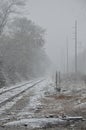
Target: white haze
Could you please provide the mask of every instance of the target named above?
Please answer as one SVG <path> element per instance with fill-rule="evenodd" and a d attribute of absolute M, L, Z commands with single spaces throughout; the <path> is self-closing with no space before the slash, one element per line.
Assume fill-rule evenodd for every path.
<path fill-rule="evenodd" d="M 75 20 L 77 20 L 78 24 L 78 53 L 80 52 L 85 48 L 86 38 L 85 34 L 86 34 L 86 13 L 86 4 L 85 0 L 29 0 L 27 6 L 30 13 L 28 16 L 29 19 L 31 19 L 37 24 L 41 26 L 46 29 L 46 46 L 45 44 L 46 51 L 49 56 L 51 60 L 57 68 L 59 70 L 66 71 L 66 37 L 68 37 L 69 43 L 69 55 L 70 63 L 73 58 L 74 54 L 74 28 Z"/>

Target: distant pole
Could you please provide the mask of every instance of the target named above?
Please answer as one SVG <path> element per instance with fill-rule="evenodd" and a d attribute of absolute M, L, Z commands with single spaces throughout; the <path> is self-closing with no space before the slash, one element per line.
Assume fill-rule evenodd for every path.
<path fill-rule="evenodd" d="M 57 82 L 58 78 L 58 75 L 56 70 L 56 89 L 58 85 L 58 80 Z"/>
<path fill-rule="evenodd" d="M 61 73 L 59 71 L 59 85 L 58 92 L 61 92 L 61 84 L 60 86 L 61 82 Z"/>
<path fill-rule="evenodd" d="M 67 68 L 67 75 L 69 71 L 69 51 L 68 42 L 68 38 L 66 39 L 67 41 L 66 40 L 67 44 L 66 42 L 67 54 L 67 66 L 66 64 Z"/>
<path fill-rule="evenodd" d="M 61 79 L 61 73 L 59 71 L 59 85 L 60 87 Z"/>
<path fill-rule="evenodd" d="M 77 21 L 75 21 L 75 72 L 77 75 Z"/>

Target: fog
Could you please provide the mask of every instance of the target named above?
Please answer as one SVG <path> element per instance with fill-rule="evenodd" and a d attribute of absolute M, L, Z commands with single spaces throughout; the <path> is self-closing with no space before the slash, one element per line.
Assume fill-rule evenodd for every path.
<path fill-rule="evenodd" d="M 84 0 L 29 0 L 28 3 L 27 7 L 29 11 L 29 13 L 28 18 L 33 20 L 37 25 L 39 25 L 45 29 L 46 29 L 46 35 L 45 37 L 46 41 L 45 48 L 48 55 L 53 63 L 57 68 L 59 70 L 66 71 L 66 40 L 68 36 L 69 52 L 69 62 L 70 64 L 74 57 L 74 49 L 75 45 L 74 40 L 74 32 L 75 32 L 74 28 L 75 24 L 75 20 L 77 20 L 78 26 L 78 53 L 82 52 L 86 46 L 85 44 L 86 42 L 86 35 L 85 37 L 86 31 L 86 10 L 86 1 Z"/>
<path fill-rule="evenodd" d="M 19 82 L 22 80 L 28 80 L 32 78 L 37 77 L 43 76 L 48 73 L 51 72 L 50 69 L 51 67 L 58 71 L 65 72 L 79 72 L 83 74 L 86 74 L 86 44 L 85 46 L 86 40 L 86 35 L 85 37 L 86 31 L 85 27 L 86 21 L 86 4 L 85 0 L 4 0 L 0 0 L 0 55 L 0 81 L 2 85 L 3 86 L 11 84 L 16 84 L 14 83 Z M 75 24 L 76 22 L 77 20 L 77 24 Z"/>

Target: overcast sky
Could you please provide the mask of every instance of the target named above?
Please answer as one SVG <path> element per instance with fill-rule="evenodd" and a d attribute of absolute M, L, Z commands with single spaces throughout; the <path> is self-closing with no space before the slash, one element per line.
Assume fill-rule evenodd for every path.
<path fill-rule="evenodd" d="M 66 70 L 66 37 L 68 37 L 69 41 L 69 59 L 71 60 L 74 54 L 74 28 L 75 20 L 77 20 L 78 24 L 78 52 L 80 52 L 85 48 L 86 40 L 86 0 L 29 0 L 28 8 L 30 13 L 28 17 L 34 21 L 37 24 L 46 29 L 46 46 L 45 44 L 46 51 L 53 63 L 56 65 L 58 69 L 61 69 Z"/>

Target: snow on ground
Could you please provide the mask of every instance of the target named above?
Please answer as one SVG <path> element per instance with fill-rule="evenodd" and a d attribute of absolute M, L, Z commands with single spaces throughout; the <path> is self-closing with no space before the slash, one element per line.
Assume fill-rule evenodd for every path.
<path fill-rule="evenodd" d="M 63 82 L 60 84 L 61 90 L 61 92 L 56 92 L 55 86 L 55 82 L 52 81 L 51 78 L 48 78 L 48 79 L 38 84 L 33 88 L 30 89 L 30 91 L 28 90 L 26 93 L 28 99 L 26 105 L 17 112 L 15 116 L 16 116 L 17 121 L 10 122 L 6 123 L 6 126 L 16 126 L 26 125 L 28 128 L 32 127 L 36 128 L 40 128 L 46 121 L 44 120 L 47 120 L 50 124 L 49 119 L 51 118 L 47 119 L 44 117 L 46 117 L 53 114 L 53 115 L 60 116 L 63 114 L 74 116 L 74 115 L 79 116 L 83 116 L 81 112 L 83 112 L 82 110 L 83 108 L 85 113 L 86 111 L 86 84 L 82 81 L 75 83 L 77 82 L 70 82 L 72 81 L 67 82 Z M 50 120 L 53 122 L 53 119 L 55 119 L 55 116 L 54 117 L 54 118 Z M 27 95 L 31 93 L 30 92 L 32 92 L 32 94 L 31 95 Z M 77 111 L 78 109 L 80 110 L 79 112 Z M 85 115 L 84 118 L 86 115 L 86 113 Z M 38 118 L 40 117 L 41 119 Z M 24 96 L 23 98 L 25 98 Z M 43 116 L 44 118 L 42 118 Z"/>
<path fill-rule="evenodd" d="M 23 97 L 23 94 L 18 97 L 15 96 L 16 95 L 20 93 L 24 90 L 32 86 L 33 84 L 34 86 L 34 83 L 41 81 L 39 79 L 35 79 L 37 80 L 26 82 L 24 82 L 20 84 L 18 84 L 15 86 L 13 86 L 9 88 L 0 89 L 0 92 L 2 92 L 2 91 L 3 89 L 3 91 L 4 92 L 5 91 L 7 91 L 8 92 L 4 93 L 1 94 L 0 97 L 0 103 L 2 103 L 7 100 L 13 97 L 14 95 L 15 97 L 12 101 L 7 102 L 6 105 L 0 107 L 0 114 L 5 113 L 6 110 L 11 108 L 15 103 Z M 19 86 L 20 86 L 22 86 L 20 88 Z M 17 87 L 16 88 L 16 89 L 13 88 Z M 23 85 L 25 86 L 23 86 L 20 85 Z M 28 84 L 26 83 L 30 83 Z M 26 84 L 26 85 L 24 85 L 24 84 Z M 8 91 L 7 90 L 10 90 Z"/>
<path fill-rule="evenodd" d="M 6 87 L 0 88 L 0 94 L 9 90 L 14 89 L 17 87 L 22 86 L 20 85 L 26 84 L 32 82 L 32 80 L 28 81 L 30 82 L 24 81 L 21 83 L 15 83 L 17 84 L 9 87 Z"/>
<path fill-rule="evenodd" d="M 0 107 L 0 115 L 8 112 L 6 111 L 8 110 L 15 104 L 16 104 L 17 101 L 21 99 L 22 99 L 22 95 L 18 97 L 14 97 L 16 98 L 12 100 L 13 101 L 7 102 L 5 106 Z"/>
<path fill-rule="evenodd" d="M 27 81 L 24 81 L 20 83 L 16 83 L 16 84 L 9 87 L 10 86 L 6 86 L 2 88 L 0 88 L 0 94 L 2 94 L 4 92 L 8 91 L 12 89 L 14 89 L 28 83 L 31 83 L 38 80 L 42 79 L 41 77 L 40 79 L 38 78 L 35 79 Z"/>
<path fill-rule="evenodd" d="M 75 109 L 79 109 L 84 110 L 82 109 L 86 110 L 86 101 L 85 103 L 81 103 L 75 106 Z"/>
<path fill-rule="evenodd" d="M 43 106 L 42 105 L 40 101 L 40 99 L 41 99 L 45 96 L 45 92 L 48 91 L 49 87 L 50 88 L 51 79 L 48 79 L 40 83 L 33 88 L 31 89 L 33 89 L 33 93 L 34 93 L 30 98 L 28 103 L 27 104 L 27 105 L 24 109 L 19 112 L 18 116 L 21 118 L 24 118 L 22 117 L 26 115 L 31 116 L 29 115 L 33 116 L 35 111 L 38 109 L 39 109 Z M 30 111 L 31 110 L 33 111 Z"/>
<path fill-rule="evenodd" d="M 11 122 L 4 125 L 5 126 L 9 126 L 7 127 L 13 126 L 18 127 L 19 126 L 20 127 L 25 126 L 30 129 L 31 128 L 43 128 L 47 126 L 48 128 L 50 123 L 52 125 L 50 126 L 57 125 L 55 126 L 59 125 L 63 125 L 66 124 L 66 121 L 62 120 L 58 118 L 48 118 L 50 119 L 46 118 L 42 118 L 38 119 L 37 118 L 34 118 L 30 119 L 24 119 L 17 121 Z"/>

